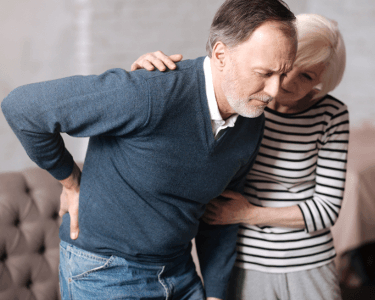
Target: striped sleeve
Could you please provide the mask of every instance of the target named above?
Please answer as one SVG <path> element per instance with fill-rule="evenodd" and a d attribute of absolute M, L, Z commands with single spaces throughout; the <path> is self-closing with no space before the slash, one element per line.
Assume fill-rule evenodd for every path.
<path fill-rule="evenodd" d="M 337 219 L 341 208 L 343 197 L 346 173 L 347 155 L 349 132 L 349 119 L 347 107 L 343 104 L 331 118 L 325 130 L 322 140 L 317 142 L 319 148 L 316 171 L 316 182 L 315 191 L 312 198 L 298 205 L 304 217 L 306 232 L 315 232 L 333 226 Z"/>

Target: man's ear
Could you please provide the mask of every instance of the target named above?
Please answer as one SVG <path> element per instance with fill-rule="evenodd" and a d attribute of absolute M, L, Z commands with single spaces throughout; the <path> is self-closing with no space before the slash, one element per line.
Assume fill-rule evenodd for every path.
<path fill-rule="evenodd" d="M 227 61 L 228 57 L 227 57 L 229 53 L 228 54 L 228 49 L 226 45 L 220 41 L 219 41 L 217 42 L 216 42 L 212 50 L 212 59 L 215 66 L 219 71 L 223 70 Z"/>

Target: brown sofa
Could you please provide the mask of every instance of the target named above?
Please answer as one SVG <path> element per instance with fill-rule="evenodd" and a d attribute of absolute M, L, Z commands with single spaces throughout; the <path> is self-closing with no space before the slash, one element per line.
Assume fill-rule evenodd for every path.
<path fill-rule="evenodd" d="M 59 245 L 59 238 L 58 234 L 60 219 L 58 215 L 59 207 L 59 198 L 61 191 L 61 184 L 45 171 L 37 168 L 32 168 L 24 171 L 0 174 L 0 300 L 51 300 L 60 299 L 58 279 Z"/>

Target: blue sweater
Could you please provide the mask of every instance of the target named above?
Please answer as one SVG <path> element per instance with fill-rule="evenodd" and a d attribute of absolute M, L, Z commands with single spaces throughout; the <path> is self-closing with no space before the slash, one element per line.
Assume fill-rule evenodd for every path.
<path fill-rule="evenodd" d="M 239 117 L 234 128 L 230 128 L 216 141 L 213 136 L 205 88 L 205 79 L 203 69 L 203 58 L 179 62 L 177 70 L 163 73 L 140 70 L 129 73 L 121 69 L 112 69 L 98 76 L 77 76 L 23 86 L 12 91 L 2 103 L 2 109 L 7 120 L 32 160 L 61 181 L 72 173 L 73 159 L 64 146 L 60 131 L 76 137 L 90 137 L 81 180 L 79 216 L 80 236 L 76 241 L 69 238 L 69 214 L 65 215 L 60 230 L 61 239 L 86 250 L 106 255 L 115 255 L 137 261 L 151 263 L 164 263 L 189 252 L 191 239 L 196 236 L 197 245 L 207 296 L 224 298 L 226 283 L 235 258 L 235 246 L 237 226 L 209 226 L 199 221 L 208 202 L 219 195 L 226 189 L 241 191 L 245 177 L 252 165 L 258 150 L 263 132 L 264 116 L 251 119 Z"/>

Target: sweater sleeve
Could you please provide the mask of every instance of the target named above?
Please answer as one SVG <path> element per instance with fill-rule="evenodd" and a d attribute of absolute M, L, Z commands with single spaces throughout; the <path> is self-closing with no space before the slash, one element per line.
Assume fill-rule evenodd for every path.
<path fill-rule="evenodd" d="M 215 297 L 221 299 L 226 299 L 226 293 L 228 281 L 237 256 L 236 247 L 237 233 L 239 228 L 239 224 L 223 225 L 209 225 L 201 220 L 198 233 L 195 239 L 198 256 L 206 293 L 206 297 Z M 261 141 L 261 136 L 254 152 L 250 158 L 247 164 L 240 169 L 227 187 L 227 189 L 242 193 L 244 192 L 244 186 L 247 175 L 254 163 L 260 147 Z M 261 130 L 263 133 L 264 127 L 264 122 Z"/>
<path fill-rule="evenodd" d="M 149 108 L 148 90 L 144 82 L 135 75 L 120 69 L 112 69 L 100 75 L 84 76 L 76 76 L 21 86 L 10 93 L 2 102 L 1 107 L 7 121 L 25 149 L 29 157 L 40 167 L 51 173 L 56 179 L 61 180 L 66 178 L 71 174 L 73 166 L 73 158 L 65 147 L 60 133 L 64 132 L 75 137 L 86 137 L 102 135 L 126 135 L 144 126 L 147 121 Z"/>
<path fill-rule="evenodd" d="M 348 148 L 349 130 L 349 121 L 347 108 L 344 104 L 332 117 L 327 126 L 320 145 L 318 156 L 316 171 L 316 184 L 313 198 L 298 205 L 304 217 L 306 232 L 315 232 L 333 226 L 338 218 L 342 203 L 343 198 L 346 174 L 347 152 Z"/>

